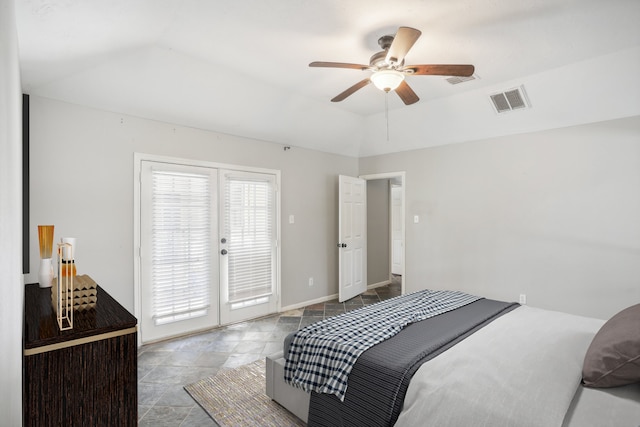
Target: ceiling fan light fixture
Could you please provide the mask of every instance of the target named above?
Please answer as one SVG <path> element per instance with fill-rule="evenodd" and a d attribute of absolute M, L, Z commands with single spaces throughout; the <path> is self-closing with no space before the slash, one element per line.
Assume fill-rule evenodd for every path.
<path fill-rule="evenodd" d="M 394 70 L 381 70 L 374 73 L 370 78 L 370 79 L 377 88 L 386 92 L 393 91 L 401 84 L 404 79 L 404 74 L 398 71 Z"/>

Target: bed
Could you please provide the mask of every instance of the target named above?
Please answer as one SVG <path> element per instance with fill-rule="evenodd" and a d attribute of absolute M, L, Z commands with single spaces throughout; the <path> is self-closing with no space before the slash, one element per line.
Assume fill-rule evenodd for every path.
<path fill-rule="evenodd" d="M 624 310 L 605 323 L 605 321 L 482 298 L 477 298 L 441 312 L 409 321 L 389 337 L 385 337 L 360 353 L 348 371 L 348 386 L 343 394 L 327 390 L 326 384 L 309 386 L 293 381 L 292 367 L 302 331 L 288 336 L 283 345 L 283 351 L 266 358 L 266 394 L 311 426 L 507 426 L 640 426 L 640 304 Z M 363 313 L 353 312 L 345 322 L 358 323 L 354 316 L 373 318 L 372 310 L 389 310 L 394 301 L 389 300 L 384 307 L 373 306 Z M 420 291 L 432 294 L 440 291 Z M 355 327 L 346 327 L 351 333 Z"/>

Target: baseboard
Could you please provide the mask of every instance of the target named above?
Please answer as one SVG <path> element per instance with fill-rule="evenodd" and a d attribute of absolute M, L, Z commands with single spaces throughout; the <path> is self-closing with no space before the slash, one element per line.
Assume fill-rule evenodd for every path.
<path fill-rule="evenodd" d="M 311 305 L 322 303 L 338 298 L 338 294 L 335 294 L 319 298 L 312 300 L 283 307 L 281 307 L 281 312 L 284 312 L 301 308 Z M 392 282 L 388 280 L 368 285 L 367 288 L 369 290 L 388 285 Z"/>
<path fill-rule="evenodd" d="M 285 307 L 281 307 L 281 312 L 299 309 L 307 306 L 326 302 L 338 298 L 338 294 L 335 294 L 319 298 L 296 304 L 287 306 Z"/>
<path fill-rule="evenodd" d="M 367 288 L 369 290 L 388 285 L 392 283 L 391 280 L 387 280 L 385 281 L 384 281 L 373 284 L 368 285 Z"/>

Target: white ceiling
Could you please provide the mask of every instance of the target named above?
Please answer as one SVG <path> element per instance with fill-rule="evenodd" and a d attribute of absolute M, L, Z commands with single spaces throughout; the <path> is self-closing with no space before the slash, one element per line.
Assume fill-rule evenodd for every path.
<path fill-rule="evenodd" d="M 301 147 L 354 156 L 364 156 L 559 127 L 640 114 L 640 0 L 152 0 L 15 0 L 23 87 L 26 93 L 152 119 Z M 437 76 L 408 76 L 407 81 L 422 100 L 406 107 L 393 92 L 387 96 L 389 113 L 385 115 L 385 94 L 369 85 L 338 104 L 329 99 L 368 75 L 368 71 L 307 67 L 313 60 L 368 64 L 369 56 L 378 51 L 377 38 L 394 33 L 400 25 L 421 29 L 422 35 L 406 57 L 407 64 L 474 64 L 479 79 L 454 86 Z M 494 113 L 487 95 L 524 84 L 533 108 L 500 116 Z"/>

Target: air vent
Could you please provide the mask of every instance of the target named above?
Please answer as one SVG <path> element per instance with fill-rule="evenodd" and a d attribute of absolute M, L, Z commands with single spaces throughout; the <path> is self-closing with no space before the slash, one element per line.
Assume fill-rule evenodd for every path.
<path fill-rule="evenodd" d="M 506 91 L 490 95 L 491 102 L 494 109 L 498 114 L 516 110 L 531 108 L 523 85 Z"/>
<path fill-rule="evenodd" d="M 449 77 L 445 79 L 446 81 L 452 85 L 456 85 L 465 82 L 474 80 L 478 78 L 474 73 L 473 75 L 466 77 L 459 76 Z"/>

